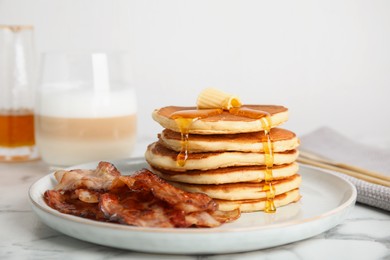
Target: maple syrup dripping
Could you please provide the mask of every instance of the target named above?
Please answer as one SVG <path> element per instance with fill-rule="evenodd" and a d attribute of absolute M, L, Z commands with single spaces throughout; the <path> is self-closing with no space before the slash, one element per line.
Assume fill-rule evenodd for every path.
<path fill-rule="evenodd" d="M 272 184 L 273 176 L 272 170 L 273 168 L 274 160 L 272 142 L 270 137 L 271 123 L 271 118 L 269 112 L 261 111 L 249 108 L 242 107 L 240 108 L 233 108 L 229 110 L 230 113 L 236 115 L 256 119 L 260 119 L 262 126 L 264 130 L 264 136 L 261 141 L 262 141 L 263 145 L 265 160 L 265 177 L 263 189 L 266 193 L 266 202 L 264 211 L 267 213 L 272 213 L 276 212 L 276 208 L 274 204 L 274 199 L 275 195 L 274 188 Z"/>
<path fill-rule="evenodd" d="M 262 140 L 265 158 L 265 179 L 263 189 L 266 193 L 266 202 L 264 211 L 267 213 L 274 213 L 276 210 L 274 203 L 275 192 L 272 184 L 273 176 L 272 172 L 274 160 L 272 142 L 270 137 L 271 123 L 271 118 L 268 112 L 253 109 L 245 107 L 241 107 L 237 108 L 231 108 L 228 112 L 234 115 L 255 119 L 260 119 L 265 134 Z M 223 113 L 223 109 L 198 109 L 196 110 L 183 110 L 175 112 L 170 115 L 170 118 L 175 120 L 181 134 L 181 150 L 177 157 L 177 164 L 182 167 L 184 166 L 188 157 L 188 148 L 189 132 L 192 124 L 198 120 Z"/>
<path fill-rule="evenodd" d="M 174 119 L 180 131 L 181 135 L 181 150 L 176 159 L 178 165 L 182 167 L 184 166 L 188 158 L 188 154 L 189 134 L 191 126 L 194 122 L 200 119 L 209 117 L 217 115 L 222 113 L 224 111 L 221 109 L 199 109 L 195 110 L 183 110 L 172 113 L 170 116 L 171 119 Z"/>
<path fill-rule="evenodd" d="M 267 198 L 265 208 L 265 212 L 272 213 L 276 212 L 276 208 L 274 204 L 274 200 L 275 196 L 274 188 L 272 184 L 273 176 L 273 169 L 274 159 L 272 143 L 270 136 L 271 124 L 270 116 L 268 113 L 266 116 L 260 119 L 264 130 L 264 136 L 262 141 L 263 145 L 263 148 L 265 156 L 265 182 L 266 194 Z"/>

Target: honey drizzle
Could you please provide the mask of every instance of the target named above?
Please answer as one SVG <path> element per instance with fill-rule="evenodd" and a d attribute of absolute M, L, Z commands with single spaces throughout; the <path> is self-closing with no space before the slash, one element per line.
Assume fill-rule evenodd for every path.
<path fill-rule="evenodd" d="M 209 117 L 217 115 L 222 113 L 224 111 L 221 109 L 203 109 L 201 110 L 184 110 L 175 112 L 170 115 L 170 119 L 174 119 L 180 131 L 181 135 L 181 150 L 176 159 L 178 165 L 182 167 L 184 166 L 188 158 L 189 132 L 191 127 L 194 122 L 200 119 Z"/>
<path fill-rule="evenodd" d="M 265 165 L 265 173 L 263 191 L 266 191 L 266 202 L 264 211 L 267 213 L 272 213 L 276 212 L 276 208 L 274 204 L 275 191 L 272 184 L 273 176 L 273 172 L 272 172 L 274 161 L 272 142 L 270 137 L 271 123 L 271 115 L 267 112 L 244 107 L 240 107 L 238 108 L 231 108 L 228 113 L 235 115 L 255 119 L 260 119 L 264 132 L 264 136 L 261 140 L 263 144 Z M 199 109 L 197 110 L 184 110 L 175 112 L 170 115 L 170 119 L 174 119 L 181 133 L 181 150 L 177 157 L 177 164 L 182 167 L 184 166 L 188 157 L 189 132 L 192 124 L 197 120 L 220 114 L 224 111 L 221 109 Z"/>
<path fill-rule="evenodd" d="M 273 171 L 272 173 L 274 161 L 272 142 L 270 136 L 270 131 L 271 127 L 270 116 L 268 113 L 265 117 L 261 118 L 262 125 L 264 130 L 264 136 L 262 142 L 263 144 L 263 148 L 265 156 L 265 167 L 266 165 L 265 174 L 265 183 L 263 189 L 266 193 L 267 198 L 265 208 L 265 212 L 272 213 L 276 212 L 276 208 L 274 204 L 274 199 L 275 195 L 274 188 L 272 185 L 273 175 Z"/>
<path fill-rule="evenodd" d="M 242 108 L 233 108 L 229 110 L 230 113 L 236 115 L 256 119 L 260 119 L 262 126 L 264 130 L 264 136 L 261 141 L 263 145 L 265 165 L 265 173 L 263 191 L 267 192 L 266 193 L 266 202 L 264 211 L 267 213 L 272 213 L 276 212 L 276 208 L 274 204 L 274 200 L 275 194 L 274 188 L 272 184 L 273 176 L 273 169 L 274 159 L 273 152 L 272 141 L 270 137 L 271 124 L 271 117 L 269 113 L 264 111 L 255 110 L 250 108 L 240 107 Z"/>
<path fill-rule="evenodd" d="M 184 166 L 186 161 L 188 157 L 188 149 L 189 131 L 190 127 L 194 121 L 198 120 L 200 118 L 177 118 L 175 119 L 177 126 L 178 124 L 181 134 L 181 150 L 179 154 L 177 156 L 177 164 L 182 167 Z"/>

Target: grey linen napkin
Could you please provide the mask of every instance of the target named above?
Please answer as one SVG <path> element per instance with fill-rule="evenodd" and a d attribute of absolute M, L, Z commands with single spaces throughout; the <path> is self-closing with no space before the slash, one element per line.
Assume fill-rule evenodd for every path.
<path fill-rule="evenodd" d="M 336 131 L 326 127 L 324 127 L 301 137 L 301 143 L 300 150 L 310 152 L 331 160 L 352 165 L 384 174 L 390 176 L 390 150 L 379 149 L 358 143 L 342 135 Z M 357 201 L 361 203 L 390 211 L 390 187 L 387 187 L 370 183 L 341 173 L 336 172 L 334 173 L 348 180 L 355 185 L 357 192 Z"/>

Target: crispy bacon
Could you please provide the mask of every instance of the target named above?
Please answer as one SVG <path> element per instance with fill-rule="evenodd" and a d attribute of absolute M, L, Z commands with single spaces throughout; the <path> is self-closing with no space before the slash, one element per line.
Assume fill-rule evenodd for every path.
<path fill-rule="evenodd" d="M 201 211 L 197 212 L 193 212 L 185 216 L 186 221 L 188 224 L 188 226 L 207 227 L 216 227 L 221 225 L 221 223 L 211 216 L 209 212 Z"/>
<path fill-rule="evenodd" d="M 63 213 L 82 217 L 91 219 L 100 220 L 105 220 L 104 214 L 99 210 L 97 203 L 87 203 L 82 201 L 78 199 L 78 195 L 73 191 L 63 191 L 49 190 L 44 193 L 44 198 L 47 204 L 51 207 Z"/>
<path fill-rule="evenodd" d="M 225 211 L 217 210 L 211 213 L 212 217 L 214 218 L 221 223 L 225 223 L 233 221 L 240 217 L 240 213 L 241 214 L 239 207 L 235 209 L 230 211 Z"/>
<path fill-rule="evenodd" d="M 134 193 L 121 200 L 114 194 L 105 193 L 107 194 L 102 195 L 99 205 L 100 208 L 107 218 L 112 221 L 116 221 L 120 223 L 131 225 L 147 227 L 184 227 L 184 214 L 180 211 L 169 209 L 167 207 L 164 203 L 153 198 L 152 200 L 140 201 L 137 200 L 138 194 Z M 133 203 L 127 203 L 123 200 L 129 200 Z M 134 204 L 134 198 L 136 202 Z"/>
<path fill-rule="evenodd" d="M 75 192 L 76 196 L 77 194 L 78 199 L 84 202 L 89 203 L 99 203 L 100 193 L 92 190 L 84 189 L 76 189 Z"/>
<path fill-rule="evenodd" d="M 120 173 L 113 164 L 106 162 L 100 162 L 95 170 L 87 170 L 79 169 L 67 171 L 61 170 L 54 173 L 56 178 L 59 183 L 55 188 L 55 190 L 72 190 L 82 188 L 94 190 L 109 190 L 113 188 L 122 185 L 118 182 L 118 178 L 121 174 Z"/>
<path fill-rule="evenodd" d="M 179 189 L 171 185 L 157 176 L 151 172 L 145 169 L 135 172 L 132 176 L 121 176 L 120 178 L 130 189 L 138 191 L 146 191 L 150 190 L 156 197 L 168 203 L 177 209 L 182 210 L 187 213 L 191 212 L 200 211 L 215 211 L 218 207 L 217 203 L 205 194 L 199 193 L 190 193 Z"/>
<path fill-rule="evenodd" d="M 172 186 L 148 170 L 143 169 L 130 176 L 121 176 L 118 170 L 111 163 L 101 162 L 95 170 L 81 170 L 59 171 L 54 174 L 59 182 L 55 189 L 46 191 L 43 197 L 49 206 L 63 213 L 89 218 L 101 221 L 108 221 L 131 225 L 149 227 L 215 227 L 227 222 L 237 219 L 240 215 L 240 211 L 236 210 L 228 212 L 218 211 L 218 204 L 205 194 L 197 193 L 189 193 Z"/>

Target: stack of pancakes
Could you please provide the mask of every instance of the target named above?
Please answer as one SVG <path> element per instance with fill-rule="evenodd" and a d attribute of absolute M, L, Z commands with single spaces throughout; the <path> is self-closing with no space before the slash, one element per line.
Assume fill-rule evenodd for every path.
<path fill-rule="evenodd" d="M 270 127 L 269 135 L 273 154 L 272 179 L 265 182 L 266 170 L 266 159 L 264 138 L 266 134 L 262 120 L 232 114 L 225 110 L 220 114 L 193 121 L 189 128 L 189 134 L 185 152 L 188 153 L 184 165 L 180 165 L 177 160 L 178 154 L 183 151 L 183 141 L 180 129 L 177 123 L 171 115 L 177 111 L 190 110 L 195 110 L 195 107 L 164 107 L 153 112 L 153 119 L 165 128 L 158 136 L 159 140 L 148 146 L 145 157 L 153 172 L 177 187 L 187 191 L 205 193 L 217 201 L 221 210 L 231 210 L 239 207 L 242 212 L 260 211 L 265 209 L 270 199 L 265 187 L 271 185 L 275 196 L 271 199 L 276 208 L 300 200 L 299 186 L 301 182 L 301 177 L 298 173 L 298 165 L 296 161 L 298 154 L 297 148 L 299 144 L 299 140 L 294 133 L 288 130 L 276 127 L 288 120 L 288 109 L 282 106 L 262 105 L 247 105 L 243 108 L 268 112 Z"/>

